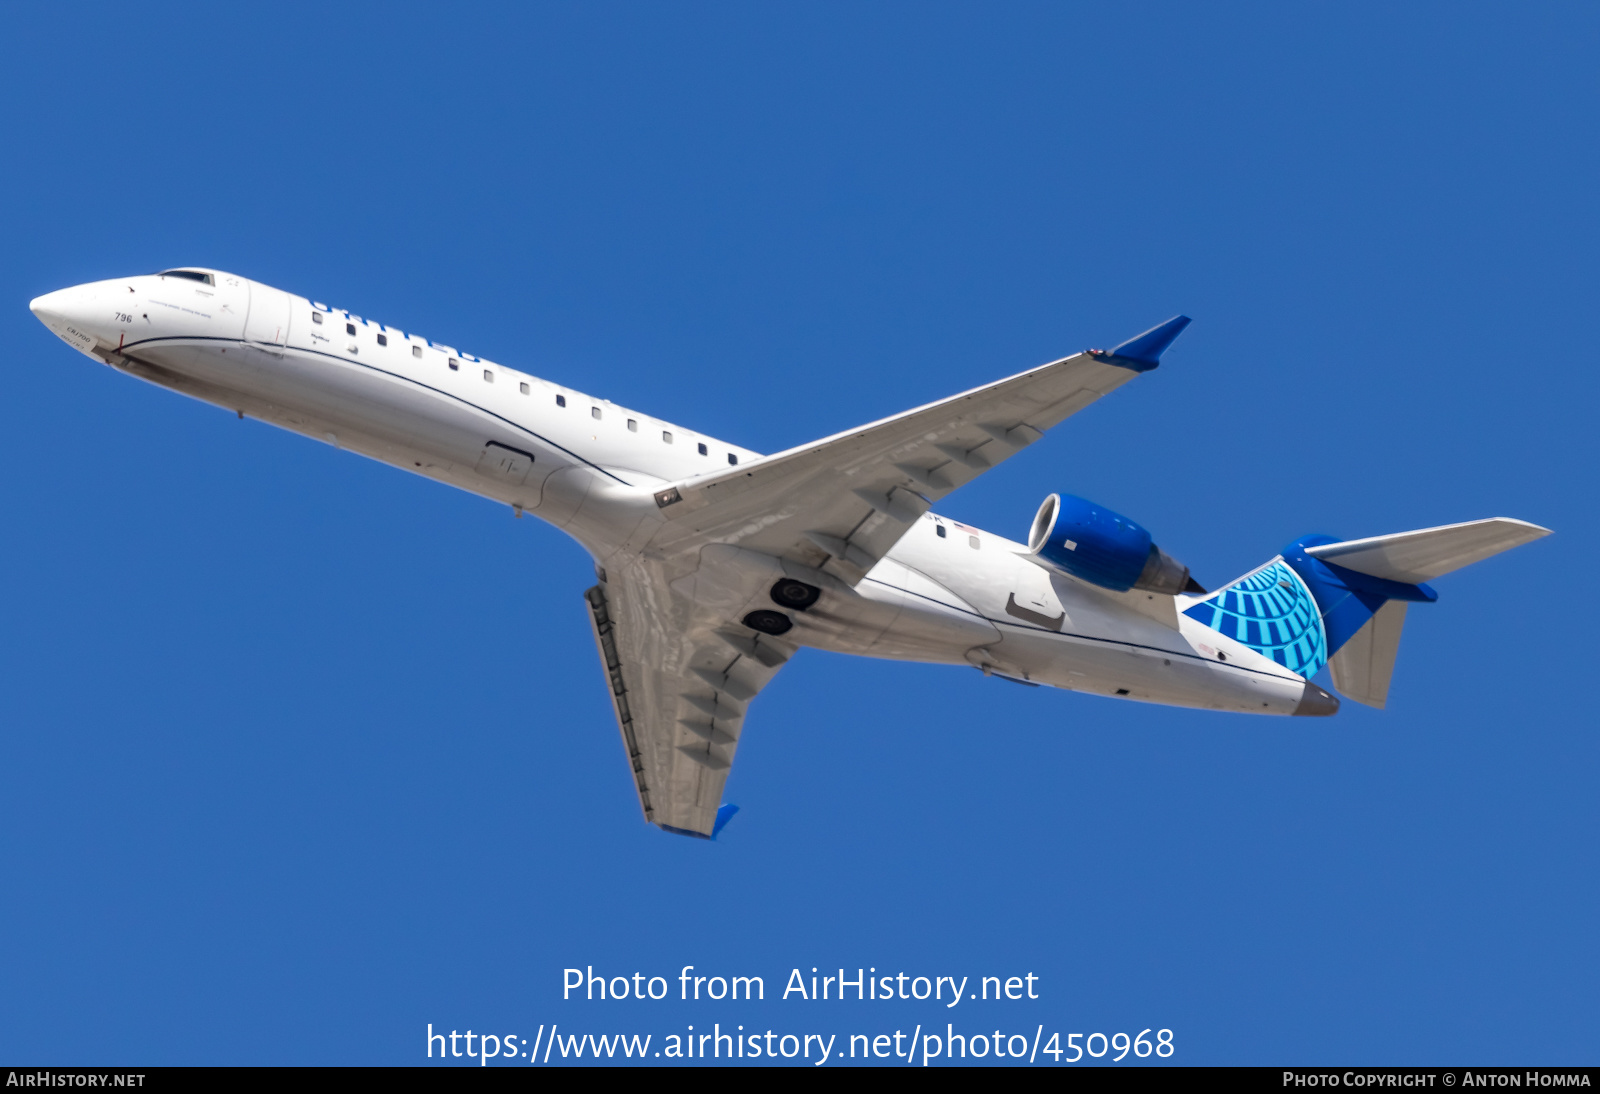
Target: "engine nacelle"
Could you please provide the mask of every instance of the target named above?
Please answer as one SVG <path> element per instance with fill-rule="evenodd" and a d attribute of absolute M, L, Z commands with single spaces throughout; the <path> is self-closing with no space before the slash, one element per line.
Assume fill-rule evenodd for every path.
<path fill-rule="evenodd" d="M 1168 594 L 1184 592 L 1191 584 L 1188 568 L 1167 555 L 1154 544 L 1150 533 L 1136 522 L 1079 497 L 1053 494 L 1043 502 L 1033 523 L 1028 543 L 1029 550 L 1043 562 L 1093 584 L 1120 592 L 1135 588 Z"/>

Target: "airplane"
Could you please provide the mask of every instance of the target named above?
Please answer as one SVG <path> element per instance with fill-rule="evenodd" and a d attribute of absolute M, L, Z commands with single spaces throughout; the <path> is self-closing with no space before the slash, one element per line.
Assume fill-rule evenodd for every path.
<path fill-rule="evenodd" d="M 1190 320 L 1180 315 L 1108 350 L 1089 349 L 920 407 L 768 456 L 219 269 L 188 267 L 73 286 L 33 299 L 31 312 L 73 349 L 132 376 L 462 489 L 547 521 L 571 535 L 593 556 L 597 581 L 583 595 L 638 798 L 647 821 L 675 834 L 713 839 L 737 809 L 722 798 L 751 702 L 800 648 L 969 667 L 1003 680 L 1150 703 L 1264 715 L 1332 716 L 1340 701 L 1310 679 L 1326 664 L 1335 689 L 1356 703 L 1384 707 L 1408 605 L 1437 599 L 1427 582 L 1550 533 L 1520 519 L 1494 518 L 1352 540 L 1306 535 L 1219 591 L 1207 591 L 1135 521 L 1074 495 L 1050 494 L 1021 543 L 934 513 L 933 505 L 1129 381 L 1153 369 Z"/>

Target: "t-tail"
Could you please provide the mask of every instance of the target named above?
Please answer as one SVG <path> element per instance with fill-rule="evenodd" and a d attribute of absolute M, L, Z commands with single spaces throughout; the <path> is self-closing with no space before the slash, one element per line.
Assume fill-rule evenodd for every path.
<path fill-rule="evenodd" d="M 1308 535 L 1287 546 L 1279 556 L 1186 609 L 1187 616 L 1270 658 L 1308 680 L 1326 663 L 1337 691 L 1357 702 L 1380 709 L 1385 706 L 1408 605 L 1438 599 L 1426 582 L 1551 533 L 1549 529 L 1511 518 L 1489 519 L 1348 541 L 1324 535 Z M 1333 713 L 1338 705 L 1323 693 L 1328 703 L 1303 713 Z"/>

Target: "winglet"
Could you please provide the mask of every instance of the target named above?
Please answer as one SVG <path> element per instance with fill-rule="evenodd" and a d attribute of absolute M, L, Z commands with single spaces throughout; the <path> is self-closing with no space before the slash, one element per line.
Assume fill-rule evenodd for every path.
<path fill-rule="evenodd" d="M 1190 317 L 1179 315 L 1119 345 L 1102 355 L 1112 363 L 1143 372 L 1156 368 L 1159 364 L 1161 355 L 1191 322 Z"/>
<path fill-rule="evenodd" d="M 727 824 L 738 811 L 740 807 L 736 805 L 723 803 L 717 811 L 711 836 L 714 840 Z"/>

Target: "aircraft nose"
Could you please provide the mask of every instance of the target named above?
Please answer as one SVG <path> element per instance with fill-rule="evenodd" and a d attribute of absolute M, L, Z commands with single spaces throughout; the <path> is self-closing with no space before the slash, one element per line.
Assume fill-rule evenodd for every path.
<path fill-rule="evenodd" d="M 61 321 L 74 322 L 83 327 L 91 324 L 99 299 L 98 287 L 92 283 L 64 288 L 43 295 L 31 300 L 29 306 L 32 313 L 48 326 Z"/>
<path fill-rule="evenodd" d="M 62 289 L 42 295 L 29 302 L 30 311 L 51 331 L 74 348 L 91 356 L 97 341 L 95 326 L 99 310 L 96 306 L 99 296 L 92 285 L 81 285 Z"/>
<path fill-rule="evenodd" d="M 51 318 L 63 318 L 70 304 L 73 289 L 62 289 L 36 297 L 29 304 L 30 310 L 35 316 L 48 325 Z"/>

